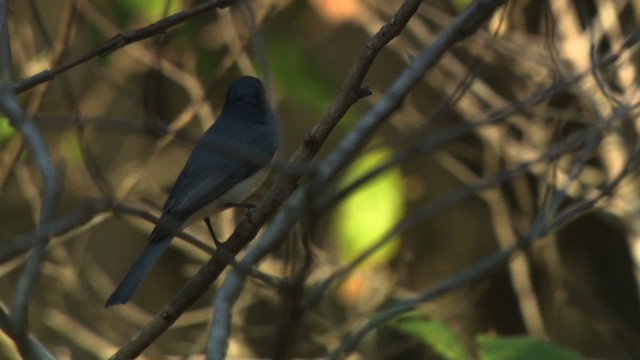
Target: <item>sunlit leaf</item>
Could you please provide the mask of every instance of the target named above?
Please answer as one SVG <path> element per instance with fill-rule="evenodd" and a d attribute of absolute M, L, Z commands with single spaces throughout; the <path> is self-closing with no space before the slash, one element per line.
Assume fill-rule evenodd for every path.
<path fill-rule="evenodd" d="M 392 323 L 393 327 L 416 338 L 446 360 L 466 360 L 471 359 L 466 350 L 461 340 L 443 323 L 437 320 L 425 320 L 418 318 L 410 317 L 407 319 L 406 317 L 397 320 Z"/>
<path fill-rule="evenodd" d="M 60 150 L 61 154 L 67 161 L 74 162 L 81 162 L 82 160 L 81 148 L 79 143 L 75 135 L 70 132 L 66 132 L 62 137 L 60 144 Z"/>
<path fill-rule="evenodd" d="M 116 0 L 116 6 L 120 13 L 121 18 L 126 12 L 127 18 L 134 16 L 149 21 L 156 21 L 163 17 L 180 11 L 181 2 L 177 0 L 131 1 L 125 0 Z"/>
<path fill-rule="evenodd" d="M 339 257 L 344 261 L 348 261 L 370 247 L 376 242 L 394 225 L 404 216 L 404 184 L 401 172 L 396 167 L 388 170 L 361 186 L 342 202 L 338 208 L 335 217 L 337 232 L 336 238 Z M 369 171 L 378 165 L 392 154 L 392 149 L 382 148 L 367 153 L 357 160 L 347 171 L 341 182 L 343 186 Z M 398 238 L 394 238 L 367 260 L 366 265 L 374 265 L 388 261 L 396 253 Z"/>
<path fill-rule="evenodd" d="M 572 350 L 556 345 L 532 339 L 525 336 L 502 337 L 496 336 L 479 335 L 477 340 L 481 360 L 502 360 L 506 359 L 513 360 L 537 360 L 542 359 L 565 360 L 578 360 L 583 359 L 579 354 Z"/>
<path fill-rule="evenodd" d="M 15 135 L 16 131 L 10 124 L 9 119 L 6 117 L 0 117 L 0 144 L 5 142 L 9 140 Z"/>
<path fill-rule="evenodd" d="M 288 97 L 315 111 L 319 116 L 329 106 L 335 94 L 335 90 L 332 91 L 328 85 L 326 75 L 322 74 L 321 70 L 314 65 L 314 59 L 293 41 L 287 38 L 269 39 L 268 49 L 269 48 L 271 71 L 276 75 L 278 82 L 284 89 Z"/>
<path fill-rule="evenodd" d="M 12 339 L 4 332 L 0 330 L 0 358 L 8 360 L 16 360 L 21 359 L 19 352 L 18 352 L 13 339 Z"/>
<path fill-rule="evenodd" d="M 459 11 L 461 11 L 463 10 L 471 4 L 472 0 L 451 0 L 451 4 Z"/>

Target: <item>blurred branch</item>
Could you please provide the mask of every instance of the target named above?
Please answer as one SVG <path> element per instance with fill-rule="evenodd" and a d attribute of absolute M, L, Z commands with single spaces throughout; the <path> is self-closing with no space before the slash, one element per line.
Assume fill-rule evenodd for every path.
<path fill-rule="evenodd" d="M 111 211 L 111 207 L 108 202 L 94 201 L 89 201 L 84 206 L 78 207 L 58 218 L 40 226 L 30 232 L 0 243 L 0 264 L 3 264 L 24 253 L 31 249 L 35 245 L 41 243 L 49 237 L 56 237 L 78 229 L 94 220 L 99 215 Z"/>
<path fill-rule="evenodd" d="M 8 146 L 6 146 L 3 152 L 2 157 L 0 160 L 0 192 L 3 191 L 11 174 L 12 174 L 14 168 L 23 151 L 24 147 L 24 139 L 20 136 L 15 136 L 12 140 Z"/>
<path fill-rule="evenodd" d="M 114 210 L 120 213 L 131 215 L 142 218 L 173 233 L 175 237 L 177 237 L 208 254 L 227 265 L 234 267 L 240 267 L 239 270 L 246 275 L 253 277 L 261 281 L 274 287 L 278 287 L 282 286 L 278 280 L 251 267 L 245 268 L 238 264 L 234 257 L 219 249 L 214 250 L 213 248 L 175 226 L 169 223 L 164 223 L 158 218 L 146 211 L 138 209 L 122 204 L 114 204 Z"/>
<path fill-rule="evenodd" d="M 58 36 L 55 42 L 51 39 L 39 9 L 33 0 L 29 0 L 28 2 L 39 32 L 45 40 L 48 49 L 51 53 L 49 57 L 50 66 L 55 67 L 59 65 L 67 49 L 71 37 L 76 11 L 76 5 L 72 2 L 67 2 L 60 24 L 60 28 Z M 26 113 L 31 118 L 35 115 L 42 104 L 45 95 L 49 89 L 49 83 L 47 83 L 33 92 L 26 107 Z M 63 94 L 68 106 L 73 106 L 76 102 L 70 97 L 71 88 L 68 79 L 64 79 L 65 84 L 62 88 Z"/>
<path fill-rule="evenodd" d="M 343 357 L 354 349 L 367 334 L 383 325 L 392 319 L 413 309 L 417 306 L 433 299 L 459 287 L 477 280 L 487 275 L 499 267 L 504 266 L 515 253 L 525 247 L 530 246 L 532 242 L 549 232 L 560 227 L 576 217 L 591 209 L 601 200 L 611 193 L 627 175 L 637 170 L 639 153 L 636 152 L 633 158 L 616 178 L 604 188 L 602 192 L 595 198 L 581 201 L 567 209 L 551 221 L 547 222 L 544 216 L 538 216 L 534 221 L 528 233 L 520 238 L 517 244 L 513 245 L 506 249 L 494 252 L 471 265 L 465 269 L 442 281 L 438 284 L 412 298 L 399 302 L 376 315 L 364 325 L 343 340 L 340 345 L 330 354 L 329 359 L 337 359 Z M 555 194 L 562 196 L 561 192 Z"/>
<path fill-rule="evenodd" d="M 49 35 L 40 13 L 40 9 L 35 5 L 34 0 L 30 0 L 29 3 L 39 31 L 45 40 L 47 47 L 51 53 L 49 62 L 51 67 L 58 66 L 66 52 L 72 35 L 76 17 L 78 2 L 67 2 L 61 20 L 57 38 L 54 42 Z M 88 173 L 103 197 L 113 197 L 113 191 L 106 177 L 102 171 L 86 139 L 84 125 L 80 116 L 76 115 L 72 120 L 77 140 L 80 146 L 83 161 Z M 67 105 L 76 114 L 80 114 L 79 102 L 73 92 L 73 87 L 68 75 L 64 72 L 60 78 L 61 94 Z M 32 91 L 27 107 L 27 115 L 31 118 L 36 114 L 42 105 L 45 95 L 50 88 L 51 82 L 47 82 Z"/>
<path fill-rule="evenodd" d="M 83 227 L 95 221 L 98 216 L 114 211 L 120 214 L 129 215 L 141 218 L 159 226 L 163 226 L 174 232 L 175 236 L 208 254 L 213 256 L 225 264 L 233 266 L 239 266 L 233 257 L 225 257 L 221 254 L 217 254 L 213 248 L 182 230 L 160 222 L 160 219 L 148 212 L 124 204 L 98 200 L 86 201 L 84 206 L 75 208 L 59 218 L 41 226 L 30 232 L 0 243 L 0 264 L 4 264 L 29 250 L 44 239 L 52 237 L 58 237 L 72 232 L 76 232 Z M 248 275 L 274 287 L 281 287 L 280 281 L 253 268 L 240 269 Z"/>
<path fill-rule="evenodd" d="M 37 128 L 33 122 L 26 118 L 16 99 L 11 80 L 12 64 L 10 40 L 7 15 L 7 4 L 6 0 L 0 0 L 0 109 L 9 118 L 11 125 L 19 131 L 24 138 L 32 156 L 41 174 L 44 186 L 39 222 L 39 227 L 49 222 L 53 215 L 57 206 L 59 194 L 61 190 L 58 175 L 59 170 L 54 165 L 47 148 Z M 27 335 L 28 303 L 40 271 L 41 265 L 45 255 L 45 250 L 49 237 L 45 235 L 38 243 L 34 244 L 33 251 L 18 281 L 11 313 L 14 338 L 23 357 L 29 359 L 36 355 L 27 345 Z"/>
<path fill-rule="evenodd" d="M 523 112 L 528 108 L 546 101 L 570 89 L 592 73 L 589 69 L 582 72 L 557 81 L 521 100 L 513 101 L 507 104 L 501 109 L 495 110 L 482 119 L 477 116 L 469 118 L 467 122 L 456 124 L 429 136 L 409 146 L 399 150 L 390 158 L 329 196 L 315 203 L 315 212 L 323 212 L 334 206 L 355 190 L 364 184 L 390 168 L 419 155 L 423 155 L 441 146 L 451 142 L 483 126 L 500 123 L 506 117 Z M 597 70 L 601 70 L 614 63 L 623 55 L 625 51 L 634 46 L 640 41 L 640 30 L 628 37 L 622 45 L 603 59 L 597 65 Z"/>
<path fill-rule="evenodd" d="M 519 305 L 522 318 L 527 334 L 541 340 L 549 340 L 545 330 L 541 307 L 531 277 L 531 265 L 527 256 L 517 256 L 508 263 L 511 284 Z M 499 187 L 493 187 L 485 191 L 480 191 L 476 193 L 487 205 L 494 233 L 502 250 L 517 244 L 517 234 L 508 200 L 506 196 Z M 434 155 L 437 161 L 454 176 L 467 185 L 479 181 L 480 177 L 461 161 L 447 151 L 442 151 Z M 488 149 L 484 155 L 483 168 L 483 173 L 493 173 L 499 169 L 499 155 Z M 509 180 L 515 180 L 515 175 Z"/>
<path fill-rule="evenodd" d="M 616 106 L 636 106 L 640 98 L 640 91 L 635 80 L 637 78 L 636 71 L 629 61 L 629 53 L 622 54 L 617 60 L 611 77 L 600 75 L 600 62 L 597 56 L 597 47 L 604 37 L 611 47 L 624 48 L 631 41 L 637 41 L 638 32 L 637 28 L 626 40 L 622 35 L 622 30 L 611 4 L 598 3 L 598 10 L 592 19 L 586 19 L 590 24 L 587 31 L 583 31 L 585 19 L 581 13 L 574 9 L 571 1 L 561 0 L 549 4 L 557 20 L 559 33 L 555 40 L 560 58 L 567 66 L 566 71 L 580 71 L 584 69 L 591 69 L 593 77 L 579 84 L 578 90 L 588 96 L 592 109 L 600 116 L 605 116 L 614 111 Z M 621 186 L 615 196 L 623 200 L 614 203 L 610 211 L 615 214 L 625 223 L 626 235 L 631 257 L 635 265 L 636 290 L 640 293 L 640 216 L 637 210 L 640 203 L 640 194 L 633 178 L 625 180 L 626 186 Z M 636 141 L 629 141 L 631 131 L 636 138 L 640 132 L 640 125 L 635 121 L 626 133 L 614 133 L 602 140 L 600 157 L 606 177 L 612 179 L 625 164 Z"/>
<path fill-rule="evenodd" d="M 316 288 L 307 295 L 301 306 L 307 308 L 312 306 L 319 301 L 332 284 L 354 270 L 357 266 L 361 264 L 390 240 L 399 234 L 406 231 L 416 224 L 421 223 L 426 219 L 439 213 L 451 206 L 461 201 L 472 197 L 483 191 L 497 186 L 529 170 L 534 166 L 546 162 L 568 152 L 580 150 L 591 137 L 596 136 L 605 130 L 602 124 L 600 126 L 577 133 L 559 143 L 549 146 L 548 150 L 538 158 L 534 160 L 518 164 L 512 168 L 501 170 L 490 176 L 486 176 L 468 185 L 455 190 L 433 202 L 416 209 L 412 214 L 406 217 L 392 228 L 372 246 L 367 249 L 346 265 L 337 270 L 320 283 Z M 618 114 L 618 116 L 611 118 L 607 125 L 612 126 L 613 122 L 619 120 L 622 114 Z M 597 196 L 603 196 L 600 192 Z"/>
<path fill-rule="evenodd" d="M 144 27 L 137 29 L 117 34 L 110 39 L 85 54 L 74 60 L 43 71 L 28 78 L 21 80 L 13 89 L 15 93 L 20 93 L 42 83 L 53 79 L 59 74 L 69 69 L 79 65 L 97 56 L 104 57 L 118 49 L 128 45 L 160 34 L 172 27 L 186 21 L 195 16 L 216 8 L 224 8 L 245 0 L 210 0 L 184 11 L 177 13 Z"/>
<path fill-rule="evenodd" d="M 22 331 L 18 331 L 15 327 L 13 322 L 5 310 L 4 307 L 0 306 L 0 327 L 15 343 L 15 344 L 23 358 L 28 359 L 36 358 L 34 356 L 35 351 L 31 347 L 31 345 L 28 340 L 28 336 Z"/>
<path fill-rule="evenodd" d="M 25 359 L 50 360 L 54 360 L 55 358 L 42 344 L 33 338 L 28 336 L 22 336 L 21 334 L 17 333 L 9 316 L 5 310 L 4 306 L 0 305 L 0 328 L 11 338 L 15 341 L 18 348 Z M 28 349 L 26 353 L 22 350 Z M 26 357 L 27 353 L 29 357 Z"/>
<path fill-rule="evenodd" d="M 132 57 L 146 64 L 181 86 L 189 95 L 191 101 L 180 114 L 176 115 L 169 126 L 169 134 L 185 126 L 193 117 L 193 113 L 198 113 L 201 118 L 208 123 L 213 119 L 213 112 L 210 105 L 206 100 L 206 93 L 196 75 L 188 71 L 177 66 L 172 62 L 144 46 L 136 43 L 127 48 Z M 88 0 L 77 0 L 76 3 L 80 12 L 86 20 L 92 23 L 104 34 L 109 34 L 115 32 L 121 32 L 120 28 L 109 19 Z M 119 79 L 125 79 L 127 74 L 122 74 L 122 72 L 128 73 L 136 70 L 132 68 L 124 68 L 120 67 L 118 75 Z M 169 141 L 163 138 L 163 141 L 159 141 L 158 148 L 162 148 Z"/>
<path fill-rule="evenodd" d="M 417 156 L 426 154 L 437 148 L 468 134 L 480 127 L 498 123 L 508 116 L 524 111 L 528 107 L 547 100 L 559 93 L 566 90 L 582 77 L 577 76 L 573 79 L 557 82 L 535 93 L 531 96 L 520 101 L 516 101 L 501 109 L 494 111 L 485 118 L 457 124 L 435 133 L 416 142 L 410 146 L 397 151 L 390 158 L 329 196 L 316 201 L 314 211 L 319 213 L 324 212 L 333 207 L 358 188 L 390 168 L 396 166 Z"/>
<path fill-rule="evenodd" d="M 93 355 L 94 359 L 104 359 L 117 348 L 115 345 L 109 342 L 100 334 L 93 331 L 89 328 L 79 321 L 71 317 L 67 313 L 54 309 L 49 309 L 44 315 L 44 322 L 54 331 L 60 336 L 66 338 L 69 342 L 74 344 L 81 348 L 88 353 Z"/>

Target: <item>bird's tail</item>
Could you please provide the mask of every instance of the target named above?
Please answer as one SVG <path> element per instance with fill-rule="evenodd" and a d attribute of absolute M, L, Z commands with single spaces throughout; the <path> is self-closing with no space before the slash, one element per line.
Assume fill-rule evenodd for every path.
<path fill-rule="evenodd" d="M 123 304 L 130 300 L 136 290 L 158 259 L 164 252 L 170 244 L 171 236 L 165 236 L 158 239 L 152 239 L 137 259 L 123 279 L 107 301 L 105 307 L 107 307 L 118 304 Z"/>

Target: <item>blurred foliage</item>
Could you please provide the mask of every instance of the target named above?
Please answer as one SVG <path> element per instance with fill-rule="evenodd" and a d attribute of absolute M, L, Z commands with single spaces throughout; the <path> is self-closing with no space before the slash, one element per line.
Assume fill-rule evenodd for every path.
<path fill-rule="evenodd" d="M 0 144 L 2 144 L 12 139 L 16 132 L 15 128 L 13 128 L 10 124 L 9 120 L 6 116 L 2 116 L 1 118 L 0 116 Z"/>
<path fill-rule="evenodd" d="M 369 148 L 358 156 L 333 188 L 341 189 L 400 151 L 414 151 L 417 143 L 437 144 L 431 152 L 417 153 L 369 181 L 321 218 L 313 235 L 307 287 L 325 279 L 372 246 L 394 225 L 461 189 L 470 196 L 417 221 L 366 260 L 358 270 L 336 279 L 350 293 L 345 298 L 339 285 L 326 291 L 316 306 L 305 310 L 286 341 L 294 357 L 320 358 L 382 307 L 399 299 L 421 293 L 535 230 L 534 219 L 556 220 L 556 215 L 578 202 L 604 196 L 597 208 L 546 236 L 513 262 L 426 303 L 428 320 L 412 313 L 392 322 L 392 333 L 401 332 L 405 342 L 383 337 L 374 347 L 371 335 L 360 344 L 359 355 L 389 360 L 403 351 L 431 349 L 437 358 L 466 360 L 477 354 L 484 360 L 579 359 L 578 352 L 590 358 L 640 359 L 640 313 L 636 255 L 638 214 L 637 173 L 631 173 L 620 188 L 600 194 L 637 150 L 637 113 L 630 112 L 603 130 L 611 114 L 638 106 L 624 97 L 637 93 L 637 48 L 624 48 L 611 67 L 597 73 L 602 55 L 617 49 L 640 24 L 640 1 L 529 1 L 509 2 L 476 34 L 470 34 L 442 57 L 373 137 Z M 194 141 L 215 116 L 229 81 L 243 74 L 269 78 L 287 156 L 295 149 L 333 100 L 365 41 L 393 16 L 402 0 L 324 0 L 290 1 L 244 1 L 237 5 L 198 16 L 159 35 L 67 69 L 50 82 L 20 94 L 20 102 L 34 118 L 55 160 L 69 161 L 58 216 L 80 207 L 86 199 L 100 196 L 92 179 L 104 174 L 115 199 L 156 216 Z M 113 211 L 56 238 L 50 247 L 31 305 L 30 324 L 34 337 L 62 358 L 102 358 L 132 336 L 169 300 L 207 255 L 176 240 L 127 307 L 104 310 L 104 301 L 145 242 L 151 223 Z M 14 74 L 31 74 L 51 67 L 59 46 L 66 46 L 61 62 L 78 59 L 119 32 L 130 31 L 203 1 L 94 1 L 9 2 Z M 320 158 L 331 152 L 364 112 L 371 109 L 417 53 L 430 47 L 436 37 L 472 0 L 428 0 L 402 33 L 380 52 L 364 82 L 374 93 L 351 108 L 321 149 Z M 233 315 L 230 358 L 272 358 L 278 320 L 303 297 L 250 280 Z M 27 147 L 15 147 L 15 156 L 0 150 L 0 247 L 31 234 L 39 210 L 41 184 Z M 203 351 L 214 288 L 144 353 L 149 358 L 186 357 Z M 477 182 L 536 159 L 595 128 L 594 148 L 577 148 L 546 158 L 499 186 L 473 190 Z M 260 271 L 288 280 L 302 256 L 281 251 L 262 262 Z M 0 266 L 0 299 L 10 303 L 25 256 L 15 256 Z M 0 117 L 0 149 L 21 144 L 6 117 Z M 175 138 L 160 138 L 151 121 L 159 119 L 180 129 Z M 229 234 L 239 221 L 227 212 L 213 219 Z M 0 359 L 13 357 L 8 339 L 0 333 Z M 201 222 L 189 228 L 198 238 L 210 240 Z M 461 137 L 443 138 L 469 124 L 478 125 Z M 89 148 L 92 161 L 82 162 L 82 144 Z M 301 244 L 302 231 L 291 231 L 292 243 Z M 511 114 L 487 124 L 489 115 Z M 64 314 L 65 322 L 53 323 L 53 314 Z M 540 326 L 531 326 L 530 314 L 537 314 Z M 565 197 L 548 207 L 556 194 Z M 57 44 L 50 48 L 43 32 Z"/>
<path fill-rule="evenodd" d="M 63 158 L 67 161 L 78 163 L 82 162 L 82 151 L 79 143 L 75 133 L 67 132 L 62 136 L 60 144 L 60 153 Z"/>
<path fill-rule="evenodd" d="M 338 257 L 343 263 L 349 261 L 369 248 L 382 238 L 404 215 L 404 184 L 401 172 L 398 168 L 390 168 L 358 188 L 342 201 L 338 207 L 333 219 L 336 227 L 336 244 Z M 341 186 L 345 186 L 356 180 L 387 160 L 393 154 L 390 148 L 381 147 L 374 150 L 366 152 L 361 156 L 349 167 L 341 180 Z M 397 253 L 399 237 L 395 236 L 363 262 L 365 267 L 373 267 L 386 263 Z"/>
<path fill-rule="evenodd" d="M 471 358 L 466 350 L 461 340 L 449 329 L 447 325 L 437 320 L 425 320 L 420 318 L 419 314 L 406 314 L 393 321 L 390 325 L 395 328 L 407 334 L 416 338 L 431 349 L 445 360 L 470 360 Z"/>
<path fill-rule="evenodd" d="M 470 5 L 473 0 L 452 0 L 451 3 L 458 11 L 461 11 L 468 6 Z"/>
<path fill-rule="evenodd" d="M 329 79 L 315 63 L 314 59 L 298 44 L 282 34 L 278 39 L 267 39 L 270 69 L 278 80 L 280 86 L 290 100 L 308 108 L 311 112 L 308 117 L 316 119 L 325 111 L 332 101 L 334 96 L 333 86 L 328 83 Z"/>
<path fill-rule="evenodd" d="M 538 360 L 542 359 L 557 360 L 580 360 L 584 358 L 574 351 L 556 345 L 543 342 L 523 336 L 504 337 L 489 335 L 479 335 L 477 339 L 479 347 L 480 360 Z"/>
<path fill-rule="evenodd" d="M 147 22 L 154 22 L 164 17 L 175 13 L 181 10 L 181 0 L 158 0 L 154 1 L 150 0 L 133 1 L 121 0 L 116 0 L 114 3 L 114 13 L 116 21 L 120 26 L 125 25 L 134 18 L 140 19 Z"/>
<path fill-rule="evenodd" d="M 4 360 L 17 360 L 21 358 L 19 353 L 12 339 L 4 332 L 0 331 L 0 358 Z"/>
<path fill-rule="evenodd" d="M 577 353 L 567 348 L 533 339 L 526 336 L 502 336 L 479 334 L 476 339 L 479 358 L 483 360 L 577 360 L 584 359 Z M 389 325 L 417 339 L 445 360 L 468 360 L 473 359 L 466 350 L 463 342 L 447 325 L 440 321 L 423 319 L 418 312 L 402 315 Z"/>

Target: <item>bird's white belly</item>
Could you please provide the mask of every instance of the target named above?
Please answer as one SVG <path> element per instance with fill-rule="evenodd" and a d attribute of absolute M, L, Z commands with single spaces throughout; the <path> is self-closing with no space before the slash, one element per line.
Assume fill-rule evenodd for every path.
<path fill-rule="evenodd" d="M 264 181 L 269 173 L 269 165 L 261 169 L 232 188 L 223 194 L 214 201 L 199 210 L 188 218 L 183 224 L 182 229 L 195 221 L 203 219 L 225 209 L 225 205 L 231 203 L 240 203 L 250 196 Z"/>

